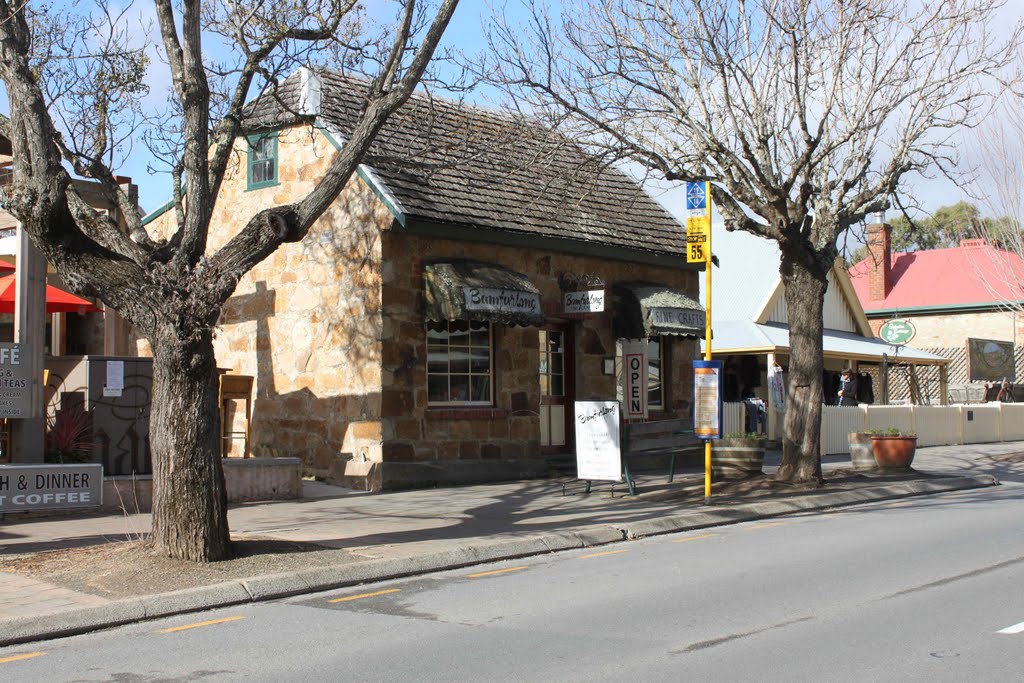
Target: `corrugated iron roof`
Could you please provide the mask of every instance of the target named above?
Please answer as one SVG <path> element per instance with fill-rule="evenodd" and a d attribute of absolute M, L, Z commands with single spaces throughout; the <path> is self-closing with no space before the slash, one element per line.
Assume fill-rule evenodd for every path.
<path fill-rule="evenodd" d="M 949 307 L 1024 301 L 1024 264 L 1020 255 L 972 240 L 973 244 L 951 248 L 894 254 L 891 269 L 891 290 L 883 300 L 871 300 L 869 294 L 869 275 L 872 264 L 871 256 L 855 264 L 849 271 L 857 295 L 866 311 L 920 308 Z"/>

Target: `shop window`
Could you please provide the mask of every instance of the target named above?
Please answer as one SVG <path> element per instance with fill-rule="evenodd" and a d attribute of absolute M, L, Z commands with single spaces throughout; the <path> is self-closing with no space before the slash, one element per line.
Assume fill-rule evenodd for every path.
<path fill-rule="evenodd" d="M 427 377 L 428 403 L 432 405 L 492 405 L 492 326 L 486 322 L 452 321 L 448 322 L 427 322 Z"/>
<path fill-rule="evenodd" d="M 648 410 L 664 410 L 665 406 L 664 395 L 665 386 L 662 371 L 668 365 L 663 360 L 664 345 L 661 337 L 648 338 L 647 345 L 648 383 Z"/>
<path fill-rule="evenodd" d="M 278 141 L 277 132 L 264 134 L 251 136 L 248 138 L 249 146 L 247 169 L 247 190 L 278 185 Z"/>
<path fill-rule="evenodd" d="M 667 385 L 662 373 L 663 369 L 669 367 L 665 357 L 665 344 L 662 337 L 652 337 L 647 339 L 647 347 L 646 351 L 648 371 L 648 410 L 658 411 L 665 410 Z M 616 394 L 619 401 L 623 401 L 622 354 L 621 339 L 616 344 Z"/>

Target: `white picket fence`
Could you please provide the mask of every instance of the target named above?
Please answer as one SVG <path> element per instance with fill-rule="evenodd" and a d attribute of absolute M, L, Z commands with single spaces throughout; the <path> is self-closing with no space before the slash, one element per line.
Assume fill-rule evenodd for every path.
<path fill-rule="evenodd" d="M 852 431 L 883 430 L 893 427 L 917 433 L 919 447 L 1024 440 L 1024 404 L 1010 403 L 989 403 L 983 404 L 940 406 L 868 406 L 846 407 L 822 406 L 821 450 L 823 454 L 849 453 L 847 434 Z M 725 403 L 723 415 L 723 433 L 744 432 L 744 405 L 740 403 Z M 781 412 L 769 427 L 769 436 L 781 435 Z M 769 414 L 769 420 L 776 416 Z"/>

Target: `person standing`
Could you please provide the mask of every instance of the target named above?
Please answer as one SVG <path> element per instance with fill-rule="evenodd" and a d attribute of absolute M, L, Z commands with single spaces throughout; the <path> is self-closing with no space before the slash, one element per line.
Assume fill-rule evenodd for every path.
<path fill-rule="evenodd" d="M 857 406 L 858 402 L 856 398 L 857 392 L 856 380 L 850 368 L 844 368 L 841 375 L 840 382 L 840 388 L 838 393 L 839 399 L 839 406 Z"/>

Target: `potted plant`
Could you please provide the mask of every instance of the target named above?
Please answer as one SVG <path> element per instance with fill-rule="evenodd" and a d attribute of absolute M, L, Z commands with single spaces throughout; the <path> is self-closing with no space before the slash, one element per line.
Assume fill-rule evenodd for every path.
<path fill-rule="evenodd" d="M 882 432 L 872 434 L 872 447 L 875 460 L 879 468 L 884 470 L 895 471 L 909 470 L 916 451 L 917 437 L 914 432 L 905 432 L 896 428 L 891 428 Z"/>
<path fill-rule="evenodd" d="M 874 455 L 872 436 L 877 432 L 869 429 L 868 431 L 848 432 L 848 440 L 849 448 L 853 469 L 863 471 L 876 469 L 877 465 Z"/>
<path fill-rule="evenodd" d="M 738 478 L 747 477 L 762 473 L 767 436 L 754 433 L 731 433 L 726 435 L 721 439 L 713 442 L 712 449 L 712 477 L 717 478 Z"/>
<path fill-rule="evenodd" d="M 65 464 L 91 462 L 93 446 L 91 416 L 79 405 L 70 408 L 59 410 L 47 416 L 44 443 L 44 458 L 47 463 Z"/>

